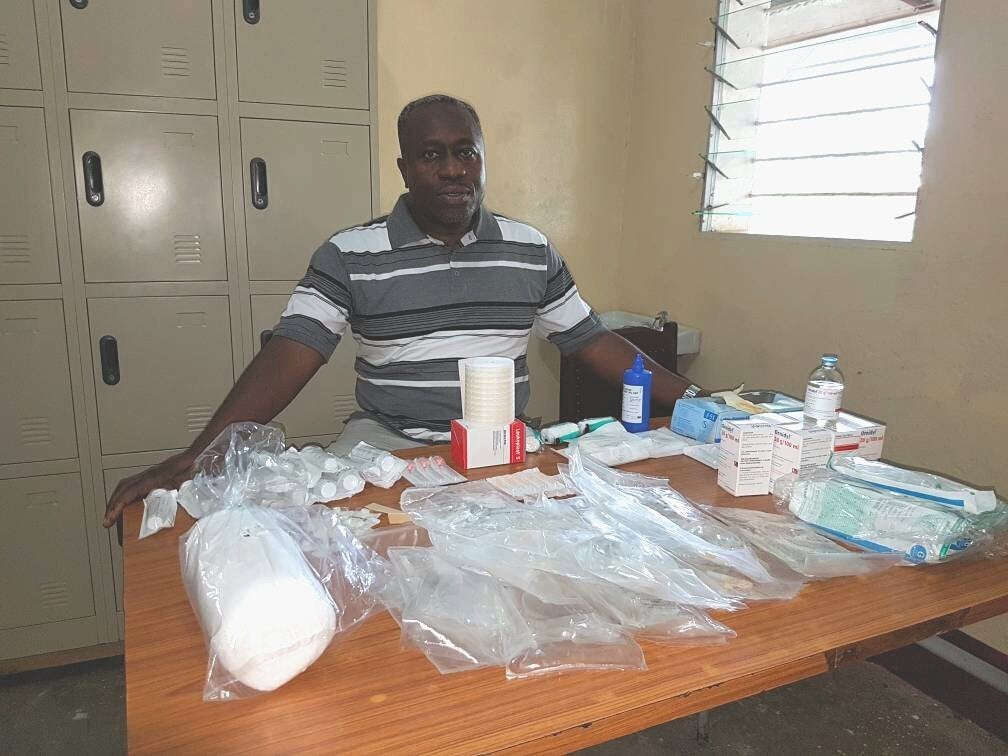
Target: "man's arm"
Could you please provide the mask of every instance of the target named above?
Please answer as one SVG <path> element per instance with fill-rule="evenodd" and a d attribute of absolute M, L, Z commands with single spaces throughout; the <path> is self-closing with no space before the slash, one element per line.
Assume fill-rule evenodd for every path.
<path fill-rule="evenodd" d="M 642 351 L 622 337 L 610 331 L 606 330 L 570 355 L 584 361 L 601 377 L 609 383 L 618 386 L 622 385 L 624 370 L 631 366 L 635 356 Z M 680 398 L 691 383 L 688 379 L 664 368 L 644 354 L 646 368 L 652 372 L 652 401 L 671 406 Z M 707 395 L 707 391 L 701 391 L 701 395 Z"/>
<path fill-rule="evenodd" d="M 287 406 L 325 362 L 323 356 L 315 349 L 281 336 L 275 336 L 269 340 L 243 372 L 208 424 L 187 450 L 119 483 L 108 502 L 103 524 L 108 528 L 116 522 L 127 505 L 140 500 L 155 488 L 174 489 L 191 476 L 191 468 L 196 457 L 231 423 L 245 421 L 268 423 Z"/>

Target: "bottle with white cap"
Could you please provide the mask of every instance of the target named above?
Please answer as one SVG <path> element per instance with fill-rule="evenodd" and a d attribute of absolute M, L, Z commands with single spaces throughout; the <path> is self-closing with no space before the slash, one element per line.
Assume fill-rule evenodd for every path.
<path fill-rule="evenodd" d="M 844 387 L 844 377 L 837 367 L 838 359 L 837 354 L 822 354 L 821 363 L 809 376 L 806 391 L 804 409 L 804 425 L 809 426 L 824 427 L 835 429 L 842 402 Z"/>

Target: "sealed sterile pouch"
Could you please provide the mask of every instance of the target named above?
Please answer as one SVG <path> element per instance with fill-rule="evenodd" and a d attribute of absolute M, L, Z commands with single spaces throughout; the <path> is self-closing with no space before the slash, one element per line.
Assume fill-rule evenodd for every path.
<path fill-rule="evenodd" d="M 900 564 L 903 554 L 887 553 L 848 549 L 817 532 L 807 524 L 791 515 L 771 513 L 754 510 L 723 507 L 708 507 L 708 512 L 732 527 L 757 548 L 768 553 L 802 575 L 814 579 L 870 574 Z"/>
<path fill-rule="evenodd" d="M 572 441 L 563 453 L 569 457 L 572 451 L 576 449 L 584 455 L 601 464 L 611 466 L 624 464 L 649 458 L 651 454 L 651 444 L 649 440 L 629 432 L 619 423 L 608 423 L 595 430 Z"/>
<path fill-rule="evenodd" d="M 366 481 L 383 488 L 389 488 L 401 478 L 407 466 L 407 462 L 394 456 L 390 453 L 376 448 L 364 442 L 359 442 L 348 454 L 349 460 L 356 465 L 361 474 Z"/>
<path fill-rule="evenodd" d="M 549 476 L 543 473 L 537 468 L 530 468 L 516 473 L 488 478 L 487 482 L 518 500 L 537 499 L 542 495 L 553 497 L 569 496 L 576 493 L 573 489 L 569 488 L 559 476 Z"/>
<path fill-rule="evenodd" d="M 961 513 L 950 508 L 898 493 L 885 491 L 827 469 L 793 480 L 781 479 L 775 492 L 778 501 L 798 517 L 830 536 L 873 551 L 891 551 L 901 553 L 911 563 L 935 563 L 957 556 L 979 541 L 988 540 L 1008 528 L 1008 509 L 1000 502 L 996 510 L 976 515 Z"/>
<path fill-rule="evenodd" d="M 444 458 L 439 455 L 425 457 L 417 457 L 408 461 L 402 475 L 416 487 L 426 488 L 449 485 L 465 482 L 467 479 L 448 465 Z"/>
<path fill-rule="evenodd" d="M 888 463 L 851 456 L 840 457 L 834 456 L 828 465 L 833 471 L 852 479 L 861 481 L 881 490 L 905 495 L 972 514 L 994 511 L 998 505 L 994 490 L 976 489 L 932 473 L 905 469 Z"/>
<path fill-rule="evenodd" d="M 143 500 L 144 509 L 139 532 L 138 539 L 145 538 L 163 529 L 169 528 L 174 526 L 178 505 L 177 491 L 170 491 L 163 489 L 153 489 Z"/>
<path fill-rule="evenodd" d="M 683 453 L 684 455 L 696 460 L 707 466 L 716 470 L 719 465 L 719 444 L 702 444 L 694 446 L 688 446 L 684 448 Z"/>
<path fill-rule="evenodd" d="M 654 458 L 684 454 L 686 447 L 700 445 L 698 441 L 678 434 L 665 427 L 661 427 L 634 435 L 640 438 L 646 439 L 651 443 L 650 452 L 650 457 Z"/>

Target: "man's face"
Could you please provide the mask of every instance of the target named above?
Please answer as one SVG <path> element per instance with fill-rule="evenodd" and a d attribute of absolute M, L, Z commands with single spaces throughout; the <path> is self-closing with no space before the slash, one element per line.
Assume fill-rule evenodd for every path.
<path fill-rule="evenodd" d="M 408 192 L 409 205 L 416 221 L 428 233 L 465 233 L 484 198 L 485 169 L 483 159 L 484 148 L 482 135 L 468 111 L 463 108 L 447 104 L 435 104 L 420 108 L 409 115 L 398 165 Z"/>

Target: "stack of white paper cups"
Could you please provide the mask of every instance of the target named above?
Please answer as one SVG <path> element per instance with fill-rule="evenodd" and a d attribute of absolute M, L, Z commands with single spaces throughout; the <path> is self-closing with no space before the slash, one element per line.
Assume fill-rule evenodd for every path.
<path fill-rule="evenodd" d="M 478 357 L 459 360 L 459 371 L 464 421 L 475 423 L 493 425 L 507 425 L 515 418 L 514 376 L 515 370 L 513 360 L 509 358 L 495 357 Z"/>

